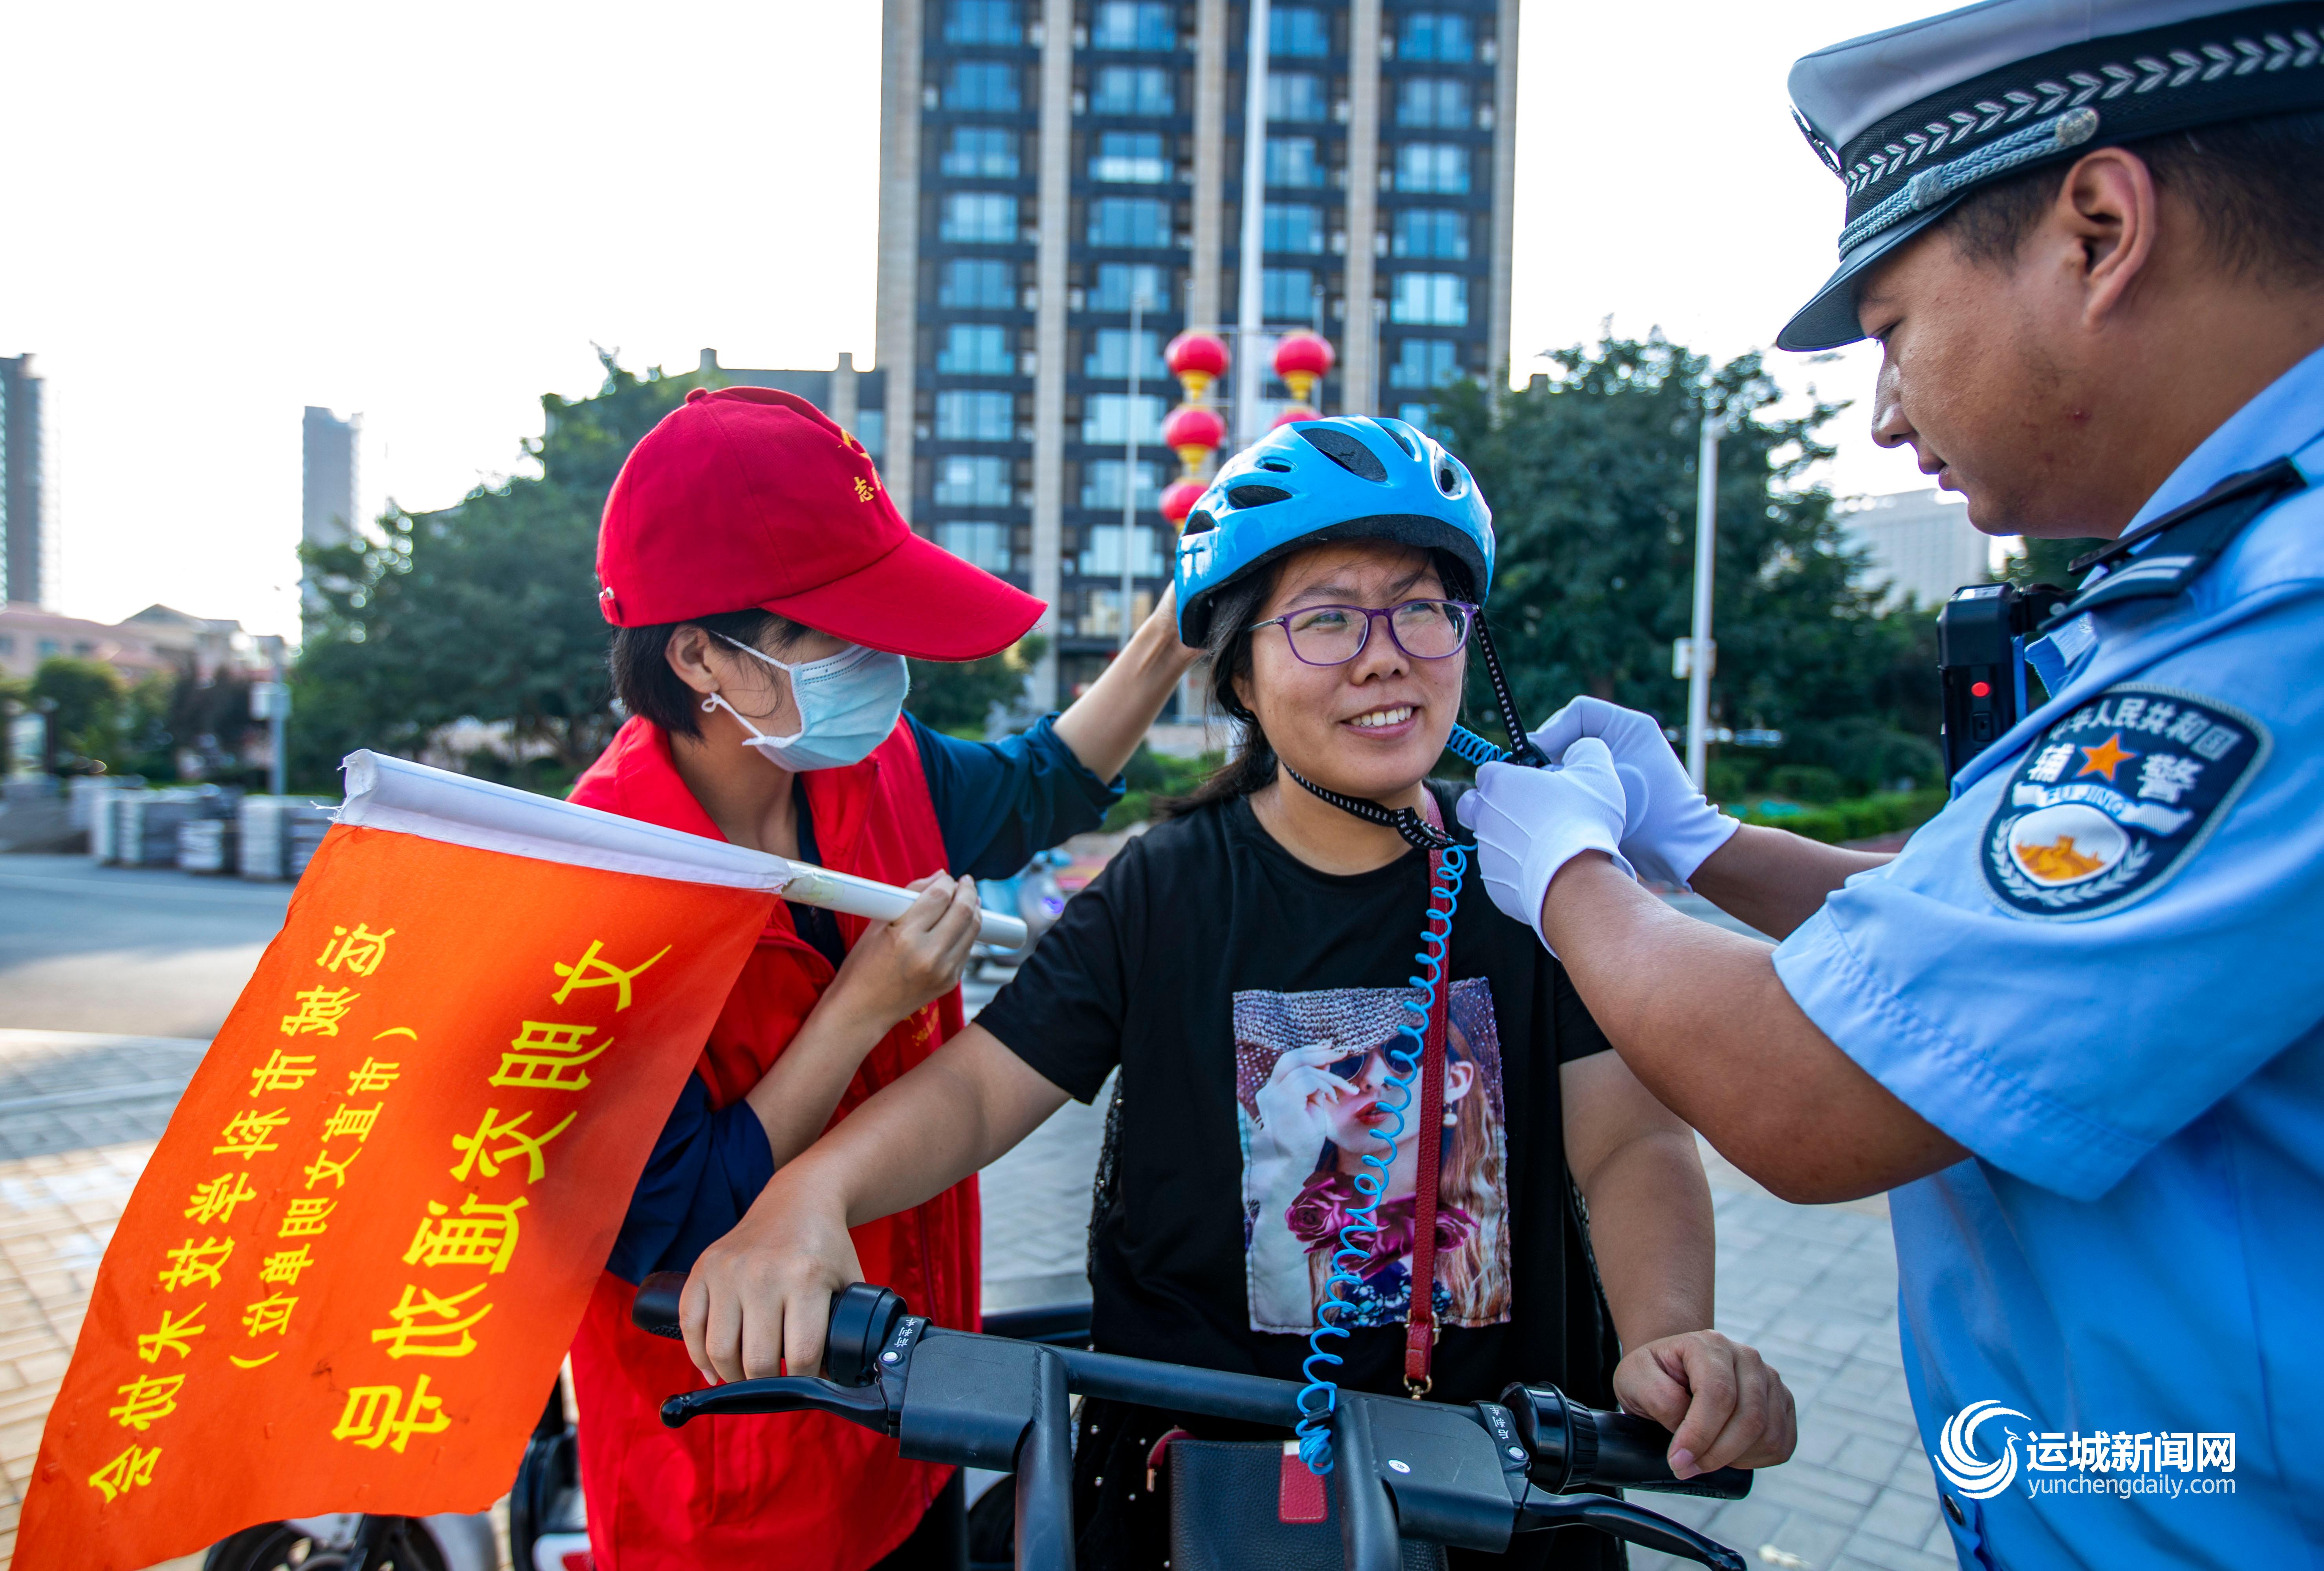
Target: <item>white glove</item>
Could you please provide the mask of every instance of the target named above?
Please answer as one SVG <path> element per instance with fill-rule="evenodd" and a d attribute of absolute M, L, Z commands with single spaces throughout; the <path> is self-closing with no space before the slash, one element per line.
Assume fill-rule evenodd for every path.
<path fill-rule="evenodd" d="M 1548 887 L 1556 872 L 1576 855 L 1591 850 L 1606 852 L 1627 876 L 1636 876 L 1618 849 L 1625 821 L 1625 793 L 1608 747 L 1597 739 L 1582 739 L 1566 750 L 1558 767 L 1541 768 L 1502 763 L 1487 764 L 1478 770 L 1478 787 L 1459 798 L 1455 816 L 1477 835 L 1477 867 L 1497 908 L 1540 934 L 1540 912 Z"/>
<path fill-rule="evenodd" d="M 1712 808 L 1695 786 L 1654 718 L 1593 697 L 1579 697 L 1560 710 L 1529 735 L 1548 757 L 1557 757 L 1583 737 L 1601 739 L 1612 754 L 1628 803 L 1628 822 L 1619 848 L 1644 878 L 1684 887 L 1701 864 L 1738 830 L 1740 822 Z"/>

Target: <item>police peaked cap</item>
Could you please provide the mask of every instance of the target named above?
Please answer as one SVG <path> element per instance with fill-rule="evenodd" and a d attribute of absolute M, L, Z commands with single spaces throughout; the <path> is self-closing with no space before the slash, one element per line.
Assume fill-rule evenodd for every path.
<path fill-rule="evenodd" d="M 1819 156 L 1845 183 L 1847 200 L 1838 269 L 1777 336 L 1778 347 L 1796 352 L 1831 348 L 1862 338 L 1855 307 L 1855 282 L 1878 259 L 1929 225 L 1980 183 L 2099 147 L 2232 120 L 2324 108 L 2324 2 L 2235 6 L 2218 0 L 1992 0 L 1822 49 L 1798 60 L 1788 79 L 1796 118 Z"/>

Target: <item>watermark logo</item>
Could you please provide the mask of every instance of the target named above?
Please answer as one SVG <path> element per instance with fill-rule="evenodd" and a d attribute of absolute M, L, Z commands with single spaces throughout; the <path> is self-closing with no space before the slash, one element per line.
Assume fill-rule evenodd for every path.
<path fill-rule="evenodd" d="M 1988 1418 L 2002 1417 L 2025 1419 L 2029 1416 L 1992 1401 L 1976 1402 L 1954 1415 L 1941 1429 L 1936 1466 L 1961 1495 L 1973 1499 L 1987 1499 L 2006 1490 L 2015 1480 L 2019 1465 L 2016 1431 L 2004 1430 L 2001 1456 L 1988 1461 L 1978 1455 L 1975 1442 L 1977 1430 Z"/>
<path fill-rule="evenodd" d="M 1998 1456 L 1987 1456 L 1978 1451 L 1978 1434 L 1989 1419 L 2029 1419 L 2028 1415 L 1991 1401 L 1979 1401 L 1957 1412 L 1942 1428 L 1933 1461 L 1938 1471 L 1962 1499 L 1990 1499 L 2017 1484 L 2030 1495 L 2059 1494 L 2152 1495 L 2176 1498 L 2182 1494 L 2234 1494 L 2236 1456 L 2235 1432 L 2052 1432 L 2002 1427 Z"/>

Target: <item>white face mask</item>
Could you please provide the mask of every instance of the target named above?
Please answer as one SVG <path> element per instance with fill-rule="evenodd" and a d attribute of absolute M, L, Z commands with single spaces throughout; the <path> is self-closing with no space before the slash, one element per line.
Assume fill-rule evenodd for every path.
<path fill-rule="evenodd" d="M 800 728 L 788 737 L 769 737 L 717 693 L 705 701 L 704 709 L 724 708 L 752 733 L 743 742 L 781 767 L 796 772 L 846 767 L 862 761 L 893 731 L 909 689 L 908 669 L 903 657 L 855 645 L 824 659 L 795 664 L 779 661 L 745 644 L 718 635 L 722 640 L 788 675 Z"/>

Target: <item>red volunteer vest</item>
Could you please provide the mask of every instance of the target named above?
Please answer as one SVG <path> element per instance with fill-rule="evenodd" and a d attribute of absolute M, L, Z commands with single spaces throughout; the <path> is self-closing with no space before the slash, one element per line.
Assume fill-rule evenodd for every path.
<path fill-rule="evenodd" d="M 662 1399 L 705 1384 L 679 1343 L 650 1337 L 630 1324 L 633 1288 L 610 1272 L 602 1277 L 572 1348 L 581 1473 L 597 1571 L 678 1571 L 714 1566 L 780 1566 L 803 1571 L 864 1571 L 911 1533 L 951 1469 L 900 1460 L 896 1442 L 826 1415 L 802 1414 L 699 1420 L 673 1431 L 658 1420 Z M 803 775 L 823 866 L 899 886 L 945 868 L 947 859 L 914 735 L 903 721 L 862 764 Z M 699 1067 L 719 1107 L 741 1099 L 781 1053 L 836 973 L 798 932 L 779 902 L 714 1027 Z M 866 1281 L 890 1286 L 940 1325 L 977 1328 L 981 1217 L 973 1176 L 917 1208 L 852 1230 Z M 677 774 L 666 732 L 633 717 L 569 794 L 573 802 L 714 839 L 724 838 Z M 872 1051 L 835 1112 L 833 1124 L 920 1061 L 964 1024 L 957 989 L 901 1024 Z M 836 919 L 851 948 L 869 923 L 843 914 Z"/>

